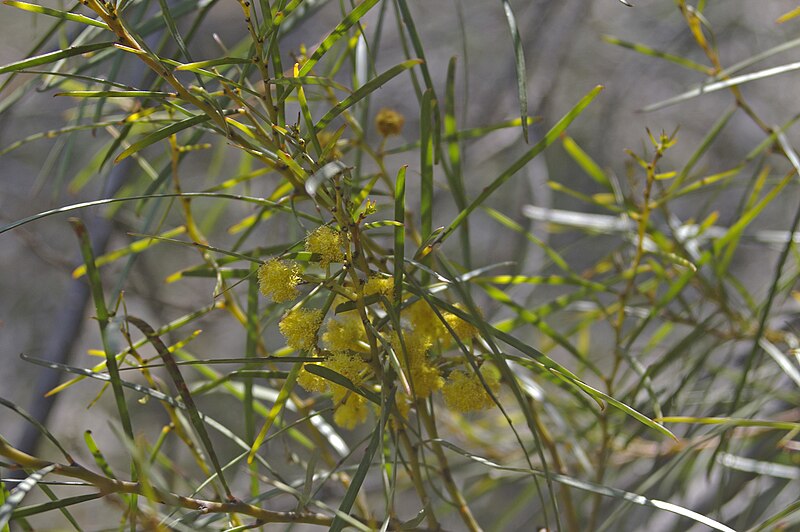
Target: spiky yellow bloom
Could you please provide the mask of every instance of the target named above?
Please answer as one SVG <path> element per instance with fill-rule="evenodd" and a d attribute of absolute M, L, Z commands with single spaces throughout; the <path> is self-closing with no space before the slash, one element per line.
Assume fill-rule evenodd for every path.
<path fill-rule="evenodd" d="M 298 376 L 297 383 L 306 390 L 310 392 L 324 392 L 328 390 L 328 381 L 321 377 L 308 371 L 304 368 L 310 364 L 305 363 L 303 366 Z"/>
<path fill-rule="evenodd" d="M 415 331 L 413 332 L 404 332 L 402 338 L 403 342 L 401 343 L 399 334 L 393 331 L 390 343 L 398 358 L 404 366 L 413 370 L 420 367 L 425 363 L 427 356 L 427 352 L 432 345 L 431 340 L 425 335 L 419 334 Z"/>
<path fill-rule="evenodd" d="M 421 299 L 405 309 L 403 313 L 410 323 L 415 335 L 420 336 L 425 336 L 432 344 L 437 341 L 441 341 L 449 339 L 449 333 L 440 319 L 431 307 L 426 301 Z"/>
<path fill-rule="evenodd" d="M 367 400 L 362 396 L 351 392 L 344 403 L 337 408 L 334 414 L 334 422 L 341 427 L 351 430 L 357 425 L 365 422 L 368 414 Z"/>
<path fill-rule="evenodd" d="M 258 270 L 258 279 L 260 292 L 266 297 L 270 297 L 274 302 L 279 303 L 290 301 L 296 298 L 300 294 L 296 287 L 301 281 L 301 269 L 296 263 L 281 260 L 273 258 L 262 264 Z"/>
<path fill-rule="evenodd" d="M 427 336 L 418 334 L 414 332 L 405 332 L 402 337 L 403 343 L 400 342 L 400 337 L 397 333 L 393 333 L 390 343 L 411 382 L 414 392 L 419 399 L 429 396 L 432 392 L 442 388 L 444 382 L 438 370 L 428 359 L 427 353 L 432 345 L 431 341 Z"/>
<path fill-rule="evenodd" d="M 326 331 L 322 334 L 322 339 L 328 349 L 332 351 L 359 351 L 363 350 L 360 342 L 366 342 L 366 332 L 359 316 L 354 313 L 348 312 L 341 316 L 330 319 L 327 323 Z"/>
<path fill-rule="evenodd" d="M 395 396 L 395 403 L 399 416 L 403 419 L 407 420 L 411 406 L 412 401 L 410 397 L 404 393 L 397 393 Z"/>
<path fill-rule="evenodd" d="M 442 389 L 444 385 L 444 380 L 441 376 L 437 368 L 427 363 L 423 363 L 417 367 L 411 369 L 411 384 L 414 392 L 417 398 L 424 398 L 430 396 L 432 392 Z"/>
<path fill-rule="evenodd" d="M 460 340 L 464 342 L 473 338 L 478 335 L 478 331 L 476 327 L 467 321 L 449 312 L 444 314 L 445 320 L 449 326 Z M 464 306 L 458 302 L 455 306 L 461 310 L 465 310 Z M 449 344 L 449 341 L 444 343 Z"/>
<path fill-rule="evenodd" d="M 495 404 L 477 375 L 471 371 L 456 370 L 451 373 L 444 385 L 443 396 L 447 407 L 457 412 L 467 412 L 490 408 Z M 481 371 L 485 381 L 494 394 L 499 388 L 499 375 L 494 371 Z"/>
<path fill-rule="evenodd" d="M 373 294 L 379 294 L 383 295 L 390 300 L 393 298 L 394 290 L 394 279 L 390 277 L 371 276 L 364 285 L 364 293 L 366 297 Z"/>
<path fill-rule="evenodd" d="M 332 262 L 344 262 L 345 256 L 343 249 L 343 238 L 340 232 L 328 226 L 322 225 L 307 235 L 305 246 L 306 251 L 319 255 L 319 262 L 322 267 L 326 267 Z"/>
<path fill-rule="evenodd" d="M 389 421 L 390 424 L 393 429 L 398 430 L 404 425 L 404 422 L 408 420 L 410 411 L 412 404 L 412 399 L 404 393 L 398 392 L 395 396 L 395 404 L 396 410 L 392 412 Z"/>
<path fill-rule="evenodd" d="M 317 334 L 322 322 L 323 316 L 321 309 L 309 309 L 301 308 L 292 310 L 285 314 L 279 324 L 279 329 L 282 335 L 286 338 L 288 347 L 298 350 L 310 350 L 316 343 Z"/>
<path fill-rule="evenodd" d="M 359 356 L 350 355 L 346 353 L 340 352 L 332 354 L 325 362 L 326 367 L 342 375 L 351 381 L 356 386 L 360 386 L 369 375 L 370 370 L 368 364 Z M 340 402 L 350 390 L 340 385 L 333 383 L 329 383 L 334 402 Z"/>
<path fill-rule="evenodd" d="M 401 132 L 404 125 L 404 116 L 397 111 L 387 108 L 383 108 L 378 113 L 376 117 L 376 126 L 381 135 L 385 137 L 393 135 L 397 135 Z"/>
<path fill-rule="evenodd" d="M 338 352 L 330 356 L 326 361 L 325 366 L 334 371 L 346 377 L 357 386 L 361 384 L 368 374 L 369 366 L 360 356 L 350 355 L 346 353 Z"/>

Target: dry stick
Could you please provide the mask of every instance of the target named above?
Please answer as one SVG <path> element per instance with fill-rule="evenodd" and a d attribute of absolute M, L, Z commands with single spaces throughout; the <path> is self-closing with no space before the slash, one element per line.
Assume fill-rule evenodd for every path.
<path fill-rule="evenodd" d="M 118 16 L 114 6 L 103 3 L 99 0 L 81 0 L 83 4 L 99 15 L 118 39 L 117 47 L 134 54 L 152 70 L 174 88 L 180 98 L 196 107 L 211 120 L 222 133 L 227 138 L 236 146 L 261 160 L 266 164 L 271 166 L 276 163 L 248 145 L 249 143 L 229 127 L 227 120 L 212 104 L 192 94 L 175 76 L 170 69 L 163 65 L 160 58 L 152 53 L 131 34 Z M 305 189 L 302 182 L 294 175 L 291 169 L 284 165 L 276 167 L 281 173 L 293 186 L 296 193 L 305 194 Z M 316 203 L 327 207 L 327 198 L 318 195 L 314 198 Z M 276 136 L 276 145 L 280 145 Z"/>
<path fill-rule="evenodd" d="M 183 496 L 151 486 L 145 487 L 141 482 L 133 482 L 109 478 L 93 472 L 76 463 L 68 465 L 47 461 L 25 453 L 13 447 L 0 436 L 0 455 L 10 460 L 21 468 L 30 469 L 38 469 L 55 465 L 54 474 L 83 480 L 96 488 L 105 495 L 116 493 L 123 494 L 136 494 L 155 502 L 198 511 L 205 513 L 221 513 L 232 514 L 236 513 L 253 517 L 264 523 L 302 523 L 326 526 L 332 524 L 333 518 L 323 514 L 308 512 L 280 512 L 272 511 L 240 501 L 221 502 Z"/>
<path fill-rule="evenodd" d="M 702 32 L 702 28 L 699 17 L 687 7 L 685 0 L 678 0 L 678 6 L 695 40 L 712 63 L 716 74 L 724 70 L 720 62 L 716 51 L 710 46 Z M 754 111 L 744 99 L 738 86 L 734 85 L 730 87 L 730 91 L 734 98 L 738 107 L 742 109 L 753 121 L 753 122 L 767 134 L 772 134 L 772 129 L 756 115 Z M 729 75 L 721 79 L 730 79 Z"/>
<path fill-rule="evenodd" d="M 422 471 L 417 454 L 417 447 L 411 441 L 405 429 L 401 427 L 397 432 L 398 436 L 407 450 L 410 464 L 410 475 L 415 488 L 420 498 L 420 500 L 426 512 L 426 519 L 433 530 L 437 530 L 442 529 L 434 513 L 432 502 L 425 488 L 422 475 Z"/>
<path fill-rule="evenodd" d="M 145 335 L 161 357 L 170 375 L 189 414 L 194 427 L 205 448 L 206 453 L 211 461 L 220 482 L 229 500 L 235 500 L 226 481 L 212 444 L 204 428 L 193 399 L 180 372 L 179 368 L 169 351 L 149 324 L 134 316 L 128 315 L 125 319 L 135 326 Z"/>
<path fill-rule="evenodd" d="M 333 457 L 329 451 L 329 443 L 327 439 L 314 424 L 309 422 L 308 425 L 311 439 L 313 439 L 321 453 L 321 456 L 330 469 L 338 466 L 338 461 Z M 290 400 L 297 406 L 299 417 L 307 417 L 311 416 L 311 402 L 304 401 L 293 392 L 290 396 Z M 350 476 L 344 471 L 339 471 L 334 478 L 339 481 L 346 491 L 350 487 L 352 480 Z M 355 503 L 362 515 L 369 516 L 369 509 L 365 498 L 360 493 Z"/>
<path fill-rule="evenodd" d="M 67 363 L 76 342 L 80 337 L 80 331 L 84 322 L 86 308 L 89 298 L 89 286 L 81 279 L 72 279 L 69 284 L 67 292 L 57 316 L 52 321 L 54 333 L 48 337 L 45 350 L 47 360 L 63 364 Z M 61 372 L 43 372 L 37 380 L 33 394 L 33 402 L 29 408 L 30 414 L 45 426 L 57 398 L 46 394 L 57 386 L 61 378 Z M 100 254 L 106 249 L 111 235 L 112 225 L 110 221 L 99 216 L 93 216 L 87 222 L 92 248 Z M 104 197 L 112 197 L 124 183 L 133 163 L 132 159 L 124 161 L 113 169 L 105 188 Z M 19 442 L 20 448 L 34 453 L 42 434 L 35 426 L 27 425 Z"/>
<path fill-rule="evenodd" d="M 560 457 L 556 443 L 547 428 L 542 421 L 536 409 L 535 401 L 529 397 L 528 402 L 533 418 L 544 444 L 550 452 L 554 467 L 556 471 L 564 475 L 569 473 Z M 569 485 L 561 484 L 561 492 L 564 502 L 564 506 L 566 513 L 567 525 L 571 531 L 577 532 L 581 530 L 580 526 L 578 522 L 576 509 L 574 505 Z"/>
<path fill-rule="evenodd" d="M 645 188 L 643 192 L 642 211 L 638 219 L 637 240 L 634 258 L 630 267 L 631 275 L 625 288 L 619 297 L 616 323 L 613 324 L 615 336 L 615 346 L 613 367 L 609 375 L 604 378 L 607 394 L 613 397 L 615 381 L 623 359 L 619 348 L 623 343 L 623 332 L 625 321 L 625 307 L 635 288 L 636 274 L 644 256 L 644 248 L 647 226 L 651 212 L 650 200 L 658 163 L 667 148 L 660 139 L 652 160 L 647 164 Z M 600 450 L 598 452 L 598 463 L 595 481 L 602 484 L 607 469 L 611 451 L 611 442 L 612 436 L 609 431 L 609 410 L 605 409 L 599 416 L 602 437 Z M 602 497 L 599 493 L 594 495 L 588 529 L 595 529 L 601 507 Z"/>
<path fill-rule="evenodd" d="M 435 422 L 431 416 L 427 409 L 427 404 L 422 400 L 417 400 L 417 410 L 418 414 L 423 421 L 431 441 L 429 442 L 439 464 L 445 486 L 466 525 L 471 532 L 481 531 L 482 529 L 475 519 L 461 491 L 456 484 L 448 462 L 441 445 L 438 440 L 439 437 Z"/>

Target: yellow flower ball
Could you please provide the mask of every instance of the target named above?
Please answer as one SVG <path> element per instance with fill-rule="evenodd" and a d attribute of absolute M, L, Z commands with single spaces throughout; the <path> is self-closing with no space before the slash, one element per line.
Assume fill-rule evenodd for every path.
<path fill-rule="evenodd" d="M 300 267 L 295 263 L 281 260 L 273 258 L 262 264 L 257 271 L 260 292 L 266 297 L 270 297 L 274 302 L 279 303 L 290 301 L 296 298 L 300 294 L 296 287 L 302 281 Z"/>
<path fill-rule="evenodd" d="M 431 340 L 425 335 L 414 332 L 404 332 L 402 337 L 403 341 L 401 344 L 399 333 L 393 332 L 389 343 L 403 366 L 411 369 L 412 371 L 422 366 L 426 361 L 428 351 L 432 345 Z"/>
<path fill-rule="evenodd" d="M 475 326 L 463 319 L 447 311 L 444 316 L 446 322 L 456 335 L 462 342 L 465 342 L 472 339 L 478 335 L 478 330 Z M 465 310 L 464 306 L 458 302 L 455 306 L 461 310 Z M 450 345 L 452 338 L 448 338 L 445 344 Z"/>
<path fill-rule="evenodd" d="M 491 408 L 495 404 L 477 375 L 471 371 L 456 370 L 451 373 L 444 385 L 442 392 L 447 407 L 454 411 L 461 412 L 467 412 Z M 485 381 L 494 394 L 499 388 L 499 376 L 496 372 L 488 371 L 482 371 Z"/>
<path fill-rule="evenodd" d="M 320 226 L 312 232 L 308 234 L 305 244 L 306 251 L 319 255 L 319 262 L 322 267 L 326 267 L 332 262 L 343 262 L 345 258 L 343 247 L 344 240 L 340 232 L 328 226 Z"/>
<path fill-rule="evenodd" d="M 369 365 L 359 356 L 350 355 L 346 353 L 339 352 L 331 355 L 325 362 L 325 366 L 349 379 L 354 385 L 359 386 L 367 376 L 369 372 Z"/>
<path fill-rule="evenodd" d="M 394 279 L 390 277 L 383 277 L 375 275 L 370 277 L 364 285 L 364 292 L 365 296 L 376 294 L 381 294 L 391 301 L 394 293 Z"/>
<path fill-rule="evenodd" d="M 395 396 L 395 405 L 397 409 L 397 412 L 402 419 L 407 420 L 408 418 L 412 400 L 409 396 L 404 393 L 397 393 Z"/>
<path fill-rule="evenodd" d="M 327 380 L 317 375 L 310 372 L 305 369 L 309 364 L 307 363 L 303 365 L 296 382 L 307 391 L 312 392 L 327 392 L 329 384 Z"/>
<path fill-rule="evenodd" d="M 410 374 L 412 388 L 417 398 L 424 398 L 430 396 L 432 392 L 442 389 L 444 385 L 444 380 L 441 376 L 438 369 L 430 364 L 425 363 L 417 367 L 412 369 Z"/>
<path fill-rule="evenodd" d="M 400 134 L 404 125 L 404 116 L 395 110 L 384 108 L 378 112 L 376 119 L 376 126 L 381 135 L 385 137 Z"/>
<path fill-rule="evenodd" d="M 279 324 L 279 329 L 282 335 L 286 338 L 288 347 L 298 350 L 309 350 L 315 346 L 317 334 L 322 322 L 323 316 L 321 309 L 308 309 L 302 308 L 293 310 L 285 314 Z"/>
<path fill-rule="evenodd" d="M 353 313 L 347 313 L 339 317 L 330 319 L 327 323 L 326 331 L 322 334 L 322 339 L 328 349 L 335 352 L 340 351 L 364 351 L 361 342 L 367 341 L 366 332 L 359 316 Z"/>
<path fill-rule="evenodd" d="M 448 341 L 450 337 L 449 332 L 440 319 L 428 303 L 421 299 L 404 309 L 403 313 L 410 323 L 415 336 L 425 336 L 432 345 L 437 341 Z"/>
<path fill-rule="evenodd" d="M 334 414 L 334 422 L 341 427 L 351 430 L 360 424 L 366 421 L 368 412 L 367 401 L 363 396 L 351 392 L 344 403 L 337 408 Z"/>

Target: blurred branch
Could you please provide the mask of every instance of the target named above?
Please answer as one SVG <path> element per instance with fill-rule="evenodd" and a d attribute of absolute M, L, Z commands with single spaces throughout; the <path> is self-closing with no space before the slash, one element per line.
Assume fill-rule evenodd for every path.
<path fill-rule="evenodd" d="M 50 322 L 52 332 L 47 339 L 44 351 L 46 360 L 63 364 L 68 362 L 71 353 L 81 333 L 89 297 L 89 288 L 84 279 L 75 279 L 70 282 L 58 311 Z M 59 371 L 41 372 L 32 392 L 33 402 L 29 408 L 30 413 L 43 424 L 47 424 L 48 418 L 56 402 L 56 396 L 46 397 L 47 392 L 58 385 L 61 377 Z M 92 216 L 87 222 L 92 248 L 101 255 L 107 247 L 112 232 L 112 221 L 101 216 Z M 111 197 L 119 190 L 132 170 L 133 159 L 124 161 L 113 168 L 103 193 L 103 197 Z M 27 425 L 20 441 L 20 448 L 29 452 L 35 452 L 41 433 L 34 427 Z"/>
<path fill-rule="evenodd" d="M 305 523 L 325 526 L 330 525 L 333 519 L 327 515 L 310 512 L 280 512 L 272 511 L 236 500 L 225 502 L 212 501 L 178 495 L 149 485 L 145 487 L 142 483 L 109 478 L 93 472 L 76 463 L 68 465 L 43 460 L 19 450 L 0 437 L 0 455 L 12 461 L 21 468 L 36 469 L 53 466 L 53 474 L 79 479 L 91 484 L 105 494 L 119 493 L 139 495 L 149 500 L 176 507 L 181 507 L 206 513 L 219 513 L 248 515 L 257 519 L 262 523 Z"/>

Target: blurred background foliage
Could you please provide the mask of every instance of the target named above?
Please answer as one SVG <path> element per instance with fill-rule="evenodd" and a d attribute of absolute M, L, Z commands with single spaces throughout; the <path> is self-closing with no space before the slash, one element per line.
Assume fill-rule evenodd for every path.
<path fill-rule="evenodd" d="M 649 416 L 690 416 L 666 425 L 682 439 L 677 443 L 624 417 L 561 397 L 543 382 L 531 383 L 564 464 L 550 463 L 552 471 L 678 504 L 743 531 L 755 525 L 797 527 L 798 445 L 798 378 L 796 300 L 797 251 L 790 241 L 800 198 L 792 158 L 798 134 L 791 128 L 769 137 L 799 112 L 796 99 L 797 19 L 777 20 L 797 6 L 791 2 L 701 1 L 692 20 L 671 0 L 641 0 L 630 8 L 615 0 L 511 1 L 525 59 L 530 143 L 524 142 L 519 126 L 501 129 L 461 145 L 466 195 L 472 198 L 526 152 L 583 96 L 599 83 L 606 88 L 560 139 L 527 165 L 470 217 L 471 268 L 512 261 L 514 265 L 490 274 L 561 275 L 544 249 L 557 251 L 575 274 L 611 287 L 606 293 L 586 293 L 563 305 L 559 297 L 577 292 L 574 286 L 544 282 L 502 286 L 512 305 L 490 290 L 475 290 L 475 300 L 489 323 L 513 326 L 516 336 L 576 372 L 589 383 Z M 45 359 L 66 348 L 73 366 L 89 367 L 100 360 L 86 354 L 101 345 L 91 308 L 72 309 L 81 294 L 70 274 L 81 263 L 75 238 L 64 217 L 54 215 L 0 236 L 0 345 L 2 349 L 1 396 L 39 415 L 42 379 L 59 375 L 19 359 L 19 353 Z M 434 87 L 443 94 L 451 57 L 456 57 L 456 114 L 460 130 L 500 123 L 520 117 L 514 44 L 502 2 L 409 2 Z M 140 194 L 165 159 L 165 141 L 148 148 L 148 158 L 98 165 L 114 139 L 102 127 L 30 142 L 0 156 L 0 225 L 49 209 L 108 196 Z M 195 249 L 164 244 L 101 269 L 108 295 L 123 291 L 127 311 L 157 325 L 214 303 L 212 278 L 166 279 L 198 261 Z M 480 523 L 490 530 L 524 530 L 554 522 L 544 484 L 533 483 L 529 475 L 487 466 L 455 452 L 457 475 Z M 31 135 L 100 118 L 95 103 L 50 95 L 71 88 L 52 78 L 0 77 L 0 151 Z M 92 463 L 82 435 L 89 429 L 120 472 L 126 462 L 110 395 L 94 405 L 101 384 L 81 384 L 59 395 L 46 426 L 82 463 Z M 603 500 L 580 489 L 556 488 L 561 497 L 570 490 L 576 522 L 564 518 L 564 529 L 703 530 L 707 526 L 650 506 L 627 504 L 618 492 Z M 389 106 L 405 116 L 405 129 L 387 143 L 390 173 L 408 163 L 409 197 L 419 196 L 419 154 L 399 149 L 420 138 L 419 103 L 409 76 L 401 75 L 373 93 L 366 113 L 368 128 L 378 109 Z M 493 461 L 522 468 L 519 446 L 500 415 L 483 414 L 473 417 L 440 418 L 444 439 Z M 239 4 L 200 1 L 208 12 L 194 29 L 191 15 L 179 24 L 182 34 L 193 31 L 188 48 L 194 60 L 219 57 L 247 36 Z M 240 153 L 218 143 L 191 152 L 180 165 L 184 191 L 201 191 L 256 168 Z M 306 1 L 308 12 L 280 41 L 285 72 L 306 47 L 311 51 L 353 6 L 348 2 Z M 96 248 L 121 249 L 154 228 L 130 205 L 81 211 L 92 231 Z M 51 27 L 52 19 L 4 6 L 0 16 L 0 65 L 23 59 Z M 189 346 L 197 358 L 242 356 L 246 336 L 229 315 L 214 311 L 191 325 L 202 332 Z M 637 235 L 636 213 L 646 189 L 646 173 L 634 155 L 651 161 L 660 143 L 659 172 L 676 172 L 653 182 L 653 194 L 665 193 L 680 174 L 697 188 L 657 206 L 647 231 L 656 253 Z M 388 2 L 384 19 L 375 8 L 362 19 L 367 34 L 382 28 L 374 72 L 381 72 L 407 59 L 394 2 Z M 196 201 L 202 231 L 214 245 L 228 250 L 242 234 L 231 231 L 253 206 Z M 741 84 L 738 95 L 725 88 L 650 111 L 641 110 L 697 87 L 718 71 L 757 58 L 732 76 L 776 69 L 771 76 Z M 289 218 L 277 217 L 249 243 L 262 246 L 302 239 L 305 233 Z M 12 410 L 1 409 L 2 437 L 32 453 L 36 433 Z M 150 77 L 136 57 L 128 57 L 93 73 L 138 87 Z M 460 212 L 448 184 L 437 167 L 433 227 L 446 225 Z M 70 510 L 78 522 L 116 526 L 120 508 L 96 500 Z M 134 406 L 141 431 L 156 435 L 167 418 L 154 402 Z M 240 405 L 231 396 L 215 395 L 198 399 L 201 409 L 217 419 Z M 655 315 L 649 312 L 684 274 L 698 266 L 702 273 Z M 66 46 L 76 38 L 76 26 L 66 24 L 49 36 L 41 52 Z M 266 319 L 265 341 L 270 350 L 282 346 L 275 315 Z M 271 447 L 286 459 L 285 475 L 298 476 L 296 449 Z M 136 2 L 127 14 L 147 20 L 160 7 L 154 2 Z M 68 526 L 53 512 L 29 519 L 39 529 Z M 764 419 L 761 426 L 717 425 L 701 418 Z M 453 237 L 441 249 L 450 259 L 462 261 L 462 241 Z M 255 196 L 270 194 L 270 187 L 252 179 L 240 191 Z M 696 19 L 709 47 L 705 52 L 686 23 Z M 624 274 L 637 257 L 646 268 L 638 279 Z M 600 370 L 594 374 L 563 346 L 567 344 Z M 133 99 L 111 114 L 113 121 L 136 108 Z M 163 228 L 183 223 L 178 212 L 168 212 Z M 342 69 L 335 81 L 351 87 L 352 71 Z M 451 514 L 442 523 L 449 530 L 465 526 Z M 752 214 L 740 235 L 725 231 Z M 162 39 L 177 59 L 174 39 L 155 36 L 153 47 Z M 351 445 L 369 432 L 342 433 Z M 176 445 L 175 464 L 191 463 Z M 417 506 L 406 492 L 400 496 L 409 509 Z M 366 158 L 359 172 L 376 170 Z M 336 502 L 339 493 L 316 495 Z M 222 441 L 221 455 L 235 451 Z M 371 477 L 367 491 L 380 484 Z"/>

